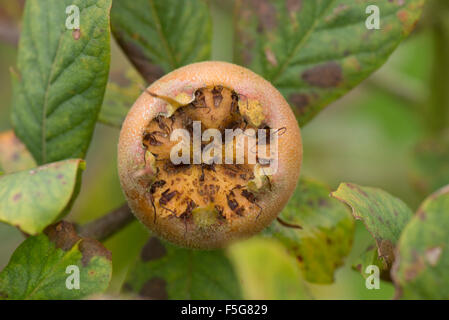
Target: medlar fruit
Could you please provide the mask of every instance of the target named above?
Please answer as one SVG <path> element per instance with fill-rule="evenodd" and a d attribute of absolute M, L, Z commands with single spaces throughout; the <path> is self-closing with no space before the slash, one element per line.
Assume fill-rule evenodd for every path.
<path fill-rule="evenodd" d="M 298 179 L 302 158 L 302 145 L 300 131 L 292 111 L 282 95 L 268 82 L 248 69 L 232 64 L 221 62 L 203 62 L 186 66 L 171 72 L 152 84 L 137 100 L 129 112 L 123 124 L 118 145 L 118 168 L 121 185 L 130 207 L 138 219 L 154 233 L 176 244 L 186 247 L 203 249 L 222 247 L 230 241 L 250 236 L 262 230 L 280 213 L 294 190 Z"/>

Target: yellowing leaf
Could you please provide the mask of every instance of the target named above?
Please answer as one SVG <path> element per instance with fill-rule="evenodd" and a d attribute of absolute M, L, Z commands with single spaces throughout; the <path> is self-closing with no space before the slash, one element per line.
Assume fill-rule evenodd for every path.
<path fill-rule="evenodd" d="M 34 235 L 42 231 L 46 227 L 60 217 L 68 212 L 79 190 L 81 179 L 81 172 L 85 166 L 84 161 L 72 159 L 46 165 L 29 170 L 0 176 L 0 221 L 4 222 L 17 227 L 24 232 Z"/>

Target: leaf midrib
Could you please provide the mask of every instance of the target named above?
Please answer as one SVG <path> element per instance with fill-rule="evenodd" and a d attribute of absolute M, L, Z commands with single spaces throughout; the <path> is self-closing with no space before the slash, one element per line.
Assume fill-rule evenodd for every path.
<path fill-rule="evenodd" d="M 171 64 L 171 69 L 176 69 L 177 65 L 175 57 L 168 42 L 165 34 L 163 30 L 161 22 L 153 0 L 149 0 L 149 2 L 151 9 L 151 13 L 154 19 L 156 27 L 156 30 L 168 55 L 168 59 L 170 64 Z"/>
<path fill-rule="evenodd" d="M 79 240 L 70 250 L 70 251 L 64 253 L 63 258 L 59 259 L 57 263 L 50 267 L 50 270 L 45 270 L 45 264 L 41 271 L 39 275 L 39 280 L 34 289 L 29 293 L 25 296 L 24 300 L 27 300 L 34 295 L 43 284 L 46 279 L 48 279 L 49 275 L 52 274 L 55 269 L 64 261 L 71 257 L 72 254 L 76 253 L 76 251 L 79 247 L 79 243 L 83 240 Z M 53 255 L 54 253 L 53 251 L 51 254 L 47 256 L 46 263 L 50 258 L 52 253 Z M 60 250 L 65 251 L 61 249 L 54 247 L 53 250 Z"/>
<path fill-rule="evenodd" d="M 47 159 L 46 150 L 46 124 L 47 116 L 48 96 L 52 83 L 51 83 L 53 72 L 54 74 L 55 63 L 58 56 L 58 53 L 61 47 L 62 39 L 64 34 L 64 30 L 60 35 L 59 37 L 57 49 L 56 48 L 54 59 L 53 57 L 52 63 L 45 90 L 45 94 L 42 115 L 42 131 L 41 135 L 42 153 L 42 163 L 46 163 L 46 157 Z"/>
<path fill-rule="evenodd" d="M 327 13 L 330 8 L 335 4 L 336 0 L 330 0 L 330 2 L 320 15 L 316 18 L 314 22 L 302 39 L 299 41 L 291 52 L 280 66 L 275 74 L 270 79 L 272 83 L 276 83 L 275 82 L 288 66 L 293 58 L 295 57 L 298 51 L 302 49 L 316 29 L 323 16 Z"/>

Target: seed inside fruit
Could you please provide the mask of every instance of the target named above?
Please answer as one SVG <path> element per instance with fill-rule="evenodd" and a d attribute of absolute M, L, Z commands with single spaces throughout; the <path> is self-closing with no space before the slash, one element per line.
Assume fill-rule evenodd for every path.
<path fill-rule="evenodd" d="M 257 219 L 262 209 L 257 200 L 267 191 L 270 184 L 269 162 L 260 161 L 258 151 L 259 142 L 270 150 L 270 140 L 259 141 L 258 129 L 270 130 L 264 121 L 265 117 L 258 101 L 246 99 L 233 90 L 222 86 L 198 88 L 190 100 L 184 95 L 174 101 L 150 92 L 150 94 L 170 104 L 170 114 L 161 114 L 154 118 L 147 126 L 142 137 L 142 143 L 146 151 L 146 167 L 155 172 L 147 187 L 153 207 L 156 211 L 155 219 L 171 217 L 181 219 L 186 223 L 194 223 L 201 227 L 209 227 L 216 224 L 221 224 L 249 215 Z M 201 134 L 210 129 L 218 129 L 224 138 L 226 129 L 241 129 L 240 134 L 255 132 L 245 140 L 239 140 L 237 135 L 230 140 L 210 150 L 212 140 L 201 142 L 201 153 L 210 152 L 212 161 L 219 149 L 224 163 L 214 162 L 195 164 L 191 153 L 188 164 L 174 164 L 170 155 L 179 141 L 170 138 L 175 129 L 185 129 L 190 133 L 188 143 L 191 151 L 193 147 L 194 121 L 201 121 Z M 251 156 L 255 156 L 257 164 L 246 161 L 237 164 L 237 146 L 246 151 L 243 157 L 245 161 Z M 230 149 L 232 156 L 233 164 L 226 164 L 224 160 Z M 251 137 L 254 141 L 252 148 L 248 147 Z M 239 141 L 244 141 L 244 145 L 238 145 Z M 179 101 L 187 102 L 182 105 Z M 278 134 L 283 132 L 277 130 Z"/>

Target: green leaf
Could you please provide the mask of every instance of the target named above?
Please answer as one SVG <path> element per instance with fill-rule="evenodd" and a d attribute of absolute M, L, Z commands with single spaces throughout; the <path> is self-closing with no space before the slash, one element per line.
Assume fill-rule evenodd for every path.
<path fill-rule="evenodd" d="M 47 163 L 69 158 L 83 158 L 89 145 L 103 98 L 109 70 L 110 50 L 109 12 L 112 0 L 39 0 L 41 1 L 26 1 L 23 26 L 18 53 L 18 72 L 12 72 L 13 86 L 13 101 L 12 120 L 16 134 L 23 141 L 39 164 Z M 66 14 L 66 6 L 77 5 L 80 11 L 80 30 L 70 30 L 66 28 L 66 19 L 70 20 L 70 16 Z"/>
<path fill-rule="evenodd" d="M 125 290 L 139 293 L 141 297 L 152 299 L 240 299 L 240 294 L 239 284 L 234 271 L 229 261 L 222 251 L 202 251 L 179 248 L 161 241 L 155 237 L 151 237 L 142 250 L 140 257 L 129 273 L 124 286 Z"/>
<path fill-rule="evenodd" d="M 405 228 L 398 243 L 397 256 L 393 269 L 392 275 L 397 288 L 396 294 L 397 298 L 409 299 L 449 299 L 449 277 L 448 273 L 449 267 L 449 185 L 435 193 L 426 199 L 410 222 Z"/>
<path fill-rule="evenodd" d="M 363 187 L 349 183 L 341 183 L 337 190 L 330 195 L 351 207 L 354 218 L 363 221 L 366 227 L 374 239 L 377 246 L 378 254 L 383 264 L 383 271 L 390 269 L 394 260 L 394 250 L 403 229 L 410 220 L 412 216 L 412 212 L 404 202 L 397 198 L 380 189 L 368 187 Z"/>
<path fill-rule="evenodd" d="M 295 255 L 306 280 L 316 283 L 332 283 L 334 279 L 334 271 L 343 264 L 343 259 L 350 253 L 354 234 L 354 221 L 348 209 L 338 201 L 329 197 L 330 190 L 327 186 L 309 179 L 301 178 L 293 195 L 286 207 L 279 216 L 280 220 L 274 222 L 263 232 L 268 235 L 273 236 L 281 241 L 291 253 Z M 300 226 L 300 229 L 295 226 Z"/>
<path fill-rule="evenodd" d="M 380 277 L 384 280 L 391 281 L 390 270 L 385 267 L 383 260 L 379 258 L 378 251 L 377 247 L 373 244 L 368 246 L 366 250 L 355 260 L 352 266 L 353 269 L 361 273 L 361 274 L 365 279 L 371 274 L 365 272 L 367 267 L 373 265 L 377 266 L 381 272 Z"/>
<path fill-rule="evenodd" d="M 449 133 L 439 138 L 433 138 L 427 139 L 421 142 L 415 147 L 413 155 L 413 165 L 411 174 L 413 183 L 416 189 L 422 194 L 426 195 L 439 189 L 448 183 L 449 179 Z"/>
<path fill-rule="evenodd" d="M 245 299 L 267 299 L 271 300 L 284 299 L 310 299 L 310 296 L 306 289 L 305 284 L 295 260 L 287 253 L 281 244 L 274 240 L 266 238 L 252 238 L 252 239 L 234 244 L 229 249 L 230 255 L 240 279 Z"/>
<path fill-rule="evenodd" d="M 129 110 L 138 97 L 141 93 L 141 88 L 143 85 L 142 81 L 138 75 L 131 72 L 126 75 L 125 82 L 127 83 L 118 83 L 111 81 L 108 82 L 102 108 L 101 109 L 98 121 L 108 125 L 120 128 Z"/>
<path fill-rule="evenodd" d="M 23 170 L 29 169 L 35 167 L 36 165 L 31 155 L 24 145 L 15 135 L 13 131 L 7 131 L 0 134 L 0 170 L 2 169 L 6 173 L 10 173 Z"/>
<path fill-rule="evenodd" d="M 39 233 L 46 227 L 60 217 L 68 213 L 79 191 L 81 180 L 81 173 L 85 166 L 84 161 L 77 159 L 72 159 L 45 165 L 34 169 L 0 176 L 0 221 L 4 222 L 17 227 L 24 232 L 32 235 Z"/>
<path fill-rule="evenodd" d="M 201 0 L 135 0 L 131 1 L 125 0 L 114 0 L 111 16 L 112 31 L 120 46 L 146 81 L 150 83 L 156 80 L 165 73 L 177 68 L 191 63 L 210 59 L 212 36 L 212 22 L 207 3 Z"/>
<path fill-rule="evenodd" d="M 13 254 L 9 263 L 0 274 L 0 298 L 9 299 L 28 299 L 32 300 L 55 299 L 79 299 L 95 293 L 103 292 L 108 286 L 112 273 L 111 254 L 102 244 L 95 240 L 80 238 L 76 233 L 73 225 L 63 221 L 47 228 L 44 233 L 37 236 L 30 237 L 21 244 Z M 76 266 L 79 271 L 79 290 L 74 288 L 70 290 L 66 284 L 74 284 L 72 278 L 77 274 L 70 266 Z"/>
<path fill-rule="evenodd" d="M 265 0 L 251 1 L 237 0 L 236 39 L 235 60 L 239 63 L 248 66 L 271 82 L 290 102 L 301 126 L 307 123 L 324 107 L 350 90 L 382 65 L 397 46 L 411 31 L 420 15 L 424 0 L 408 0 L 400 1 L 382 0 L 374 1 L 380 9 L 381 30 L 368 30 L 365 23 L 369 15 L 365 13 L 368 6 L 374 3 L 370 0 L 316 0 L 312 1 L 290 0 Z"/>

